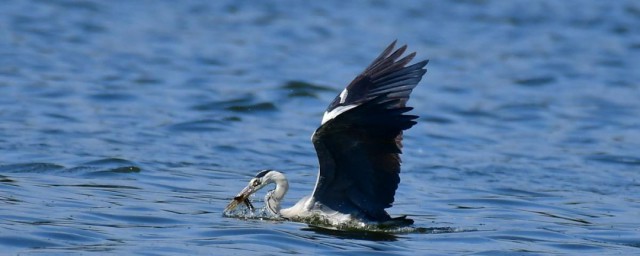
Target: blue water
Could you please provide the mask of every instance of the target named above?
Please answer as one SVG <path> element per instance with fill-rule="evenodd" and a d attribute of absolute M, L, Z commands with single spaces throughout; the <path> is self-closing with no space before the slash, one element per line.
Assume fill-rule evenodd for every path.
<path fill-rule="evenodd" d="M 277 1 L 24 1 L 0 3 L 0 248 L 2 254 L 141 255 L 357 254 L 442 255 L 631 255 L 640 253 L 640 60 L 640 3 L 636 1 Z M 417 59 L 430 59 L 429 71 L 412 96 L 413 113 L 420 115 L 419 124 L 405 134 L 402 179 L 391 215 L 409 215 L 423 232 L 403 233 L 342 232 L 315 228 L 302 223 L 222 217 L 222 209 L 258 170 L 270 167 L 286 173 L 292 185 L 285 206 L 310 193 L 315 181 L 317 160 L 309 137 L 319 123 L 324 109 L 338 92 L 395 38 L 419 53 Z M 253 205 L 263 205 L 258 194 Z"/>

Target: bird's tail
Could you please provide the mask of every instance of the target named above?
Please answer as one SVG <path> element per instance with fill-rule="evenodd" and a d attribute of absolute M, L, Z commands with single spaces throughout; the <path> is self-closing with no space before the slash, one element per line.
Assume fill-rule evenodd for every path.
<path fill-rule="evenodd" d="M 415 222 L 411 219 L 408 219 L 406 215 L 401 216 L 393 218 L 389 220 L 382 222 L 378 225 L 380 229 L 385 229 L 403 227 L 408 226 L 413 224 Z"/>

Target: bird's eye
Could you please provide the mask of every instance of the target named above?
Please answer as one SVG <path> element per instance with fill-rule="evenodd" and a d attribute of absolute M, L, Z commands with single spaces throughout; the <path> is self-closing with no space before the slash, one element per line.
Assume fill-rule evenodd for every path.
<path fill-rule="evenodd" d="M 253 181 L 253 186 L 258 186 L 262 183 L 260 181 L 256 179 L 256 180 Z"/>

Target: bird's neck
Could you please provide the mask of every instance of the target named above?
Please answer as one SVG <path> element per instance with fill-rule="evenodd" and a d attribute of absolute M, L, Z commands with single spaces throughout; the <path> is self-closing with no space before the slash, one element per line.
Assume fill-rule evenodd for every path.
<path fill-rule="evenodd" d="M 281 202 L 285 195 L 288 190 L 288 182 L 284 174 L 274 171 L 269 174 L 271 174 L 271 180 L 276 184 L 276 188 L 267 195 L 267 205 L 270 211 L 275 214 L 280 214 L 281 206 Z"/>

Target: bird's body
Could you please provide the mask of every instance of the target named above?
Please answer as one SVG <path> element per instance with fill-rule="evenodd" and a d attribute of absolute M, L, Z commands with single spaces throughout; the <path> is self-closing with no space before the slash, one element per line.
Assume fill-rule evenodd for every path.
<path fill-rule="evenodd" d="M 333 225 L 338 225 L 346 223 L 352 223 L 353 221 L 370 223 L 371 221 L 362 216 L 357 209 L 342 208 L 338 209 L 332 209 L 325 206 L 321 203 L 315 202 L 310 195 L 304 197 L 291 207 L 287 208 L 281 208 L 281 202 L 288 189 L 288 181 L 283 173 L 273 170 L 265 170 L 266 174 L 264 177 L 265 180 L 271 180 L 276 185 L 275 189 L 268 192 L 265 197 L 266 207 L 265 209 L 272 215 L 278 216 L 287 219 L 298 221 L 304 221 L 312 218 L 317 220 L 319 217 L 328 224 Z"/>
<path fill-rule="evenodd" d="M 228 206 L 227 211 L 235 208 L 238 203 L 243 202 L 249 205 L 248 196 L 270 183 L 276 183 L 275 189 L 269 192 L 266 197 L 267 211 L 287 219 L 304 221 L 305 219 L 320 217 L 333 226 L 352 221 L 364 223 L 402 225 L 411 224 L 411 220 L 404 218 L 391 218 L 385 209 L 391 207 L 399 181 L 402 131 L 414 126 L 417 116 L 404 114 L 413 108 L 405 106 L 410 94 L 426 72 L 424 68 L 428 61 L 422 61 L 406 67 L 415 55 L 415 52 L 402 57 L 406 46 L 394 50 L 394 41 L 359 75 L 334 99 L 325 112 L 320 127 L 313 133 L 312 140 L 319 159 L 320 171 L 312 194 L 302 199 L 292 207 L 281 209 L 281 202 L 288 189 L 288 181 L 282 173 L 272 170 L 266 170 L 259 172 Z"/>

